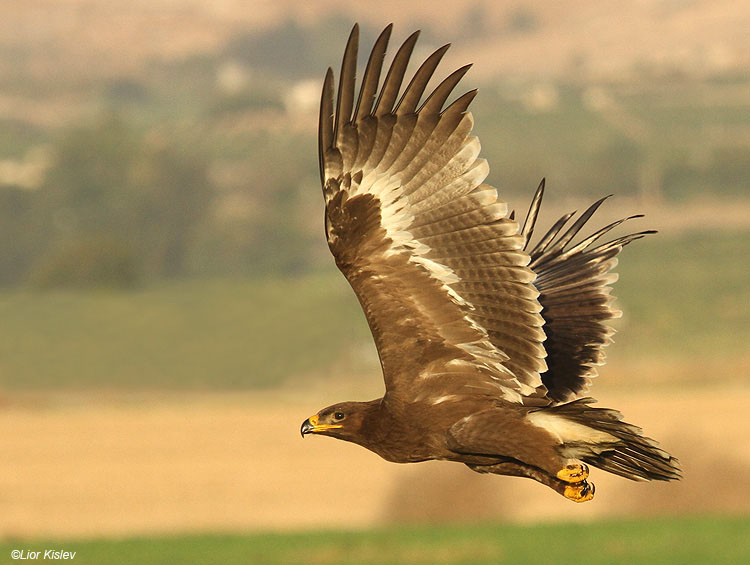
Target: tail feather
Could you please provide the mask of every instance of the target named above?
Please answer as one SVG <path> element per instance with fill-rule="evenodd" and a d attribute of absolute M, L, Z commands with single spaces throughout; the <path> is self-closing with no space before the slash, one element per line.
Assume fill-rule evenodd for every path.
<path fill-rule="evenodd" d="M 682 477 L 678 460 L 659 447 L 657 442 L 643 435 L 641 428 L 623 421 L 620 413 L 615 410 L 590 406 L 595 400 L 591 398 L 583 398 L 575 401 L 550 408 L 549 412 L 597 431 L 607 433 L 612 439 L 594 443 L 585 440 L 577 441 L 573 438 L 565 439 L 565 446 L 574 451 L 579 459 L 595 467 L 632 480 L 678 480 Z"/>

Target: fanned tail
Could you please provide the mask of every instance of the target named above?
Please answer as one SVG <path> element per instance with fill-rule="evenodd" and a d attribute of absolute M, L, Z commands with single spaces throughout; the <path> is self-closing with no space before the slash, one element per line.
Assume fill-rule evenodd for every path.
<path fill-rule="evenodd" d="M 577 458 L 595 467 L 632 480 L 659 480 L 668 481 L 681 479 L 681 472 L 678 460 L 659 447 L 657 442 L 642 435 L 641 428 L 623 421 L 620 413 L 615 410 L 590 406 L 595 400 L 591 398 L 583 398 L 572 402 L 556 406 L 545 411 L 582 425 L 594 431 L 591 437 L 563 438 L 566 448 Z"/>

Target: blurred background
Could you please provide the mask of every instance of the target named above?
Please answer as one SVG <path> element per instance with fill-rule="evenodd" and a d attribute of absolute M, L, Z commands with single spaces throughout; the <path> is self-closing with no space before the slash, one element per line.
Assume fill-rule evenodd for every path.
<path fill-rule="evenodd" d="M 637 2 L 432 0 L 428 9 L 416 2 L 341 0 L 316 1 L 164 0 L 6 0 L 0 7 L 0 465 L 0 538 L 11 547 L 15 540 L 118 538 L 184 534 L 378 528 L 401 524 L 520 523 L 749 515 L 750 417 L 750 276 L 750 6 L 733 0 L 642 0 Z M 338 66 L 353 21 L 362 25 L 361 59 L 386 23 L 396 23 L 390 53 L 415 29 L 422 29 L 415 62 L 446 42 L 454 43 L 437 73 L 439 80 L 466 61 L 475 63 L 462 88 L 480 88 L 472 109 L 494 187 L 522 215 L 541 177 L 549 187 L 540 222 L 547 227 L 562 214 L 612 193 L 594 224 L 643 212 L 629 227 L 661 232 L 624 249 L 615 292 L 624 315 L 592 393 L 603 405 L 616 407 L 682 460 L 686 479 L 678 485 L 635 484 L 596 472 L 597 500 L 575 507 L 542 486 L 518 479 L 479 476 L 453 463 L 395 466 L 343 441 L 298 438 L 300 422 L 323 406 L 345 399 L 367 400 L 383 394 L 377 356 L 357 301 L 333 264 L 324 240 L 316 148 L 317 104 L 325 69 Z"/>

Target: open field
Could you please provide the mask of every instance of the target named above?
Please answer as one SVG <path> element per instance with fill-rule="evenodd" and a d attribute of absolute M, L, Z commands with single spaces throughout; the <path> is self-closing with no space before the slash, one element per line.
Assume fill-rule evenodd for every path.
<path fill-rule="evenodd" d="M 188 533 L 372 528 L 396 523 L 557 522 L 591 523 L 602 519 L 693 515 L 750 514 L 750 443 L 749 390 L 745 388 L 697 388 L 647 394 L 594 388 L 602 406 L 616 407 L 680 459 L 686 477 L 680 483 L 635 483 L 594 470 L 591 478 L 598 488 L 595 500 L 578 506 L 530 480 L 475 474 L 459 464 L 436 462 L 395 466 L 357 446 L 325 438 L 299 438 L 300 421 L 332 401 L 368 396 L 331 385 L 302 396 L 299 392 L 171 394 L 18 393 L 5 396 L 0 414 L 0 506 L 0 539 L 17 540 L 147 536 Z"/>
<path fill-rule="evenodd" d="M 209 564 L 213 563 L 320 564 L 422 563 L 426 564 L 537 563 L 575 564 L 602 563 L 620 564 L 645 563 L 741 563 L 750 558 L 750 518 L 698 517 L 631 521 L 605 521 L 582 526 L 575 524 L 556 524 L 525 526 L 491 523 L 468 526 L 416 526 L 372 530 L 363 532 L 343 531 L 301 533 L 233 535 L 207 535 L 87 541 L 21 542 L 0 543 L 0 555 L 8 555 L 12 549 L 41 550 L 52 548 L 76 551 L 75 563 L 114 564 L 136 563 L 140 565 L 159 564 L 168 562 Z"/>
<path fill-rule="evenodd" d="M 601 519 L 663 515 L 750 514 L 750 475 L 749 360 L 745 345 L 750 337 L 750 285 L 742 258 L 747 250 L 746 230 L 711 233 L 686 231 L 674 238 L 655 236 L 626 248 L 616 292 L 624 312 L 610 359 L 591 392 L 603 405 L 617 408 L 682 460 L 686 480 L 678 484 L 635 484 L 597 472 L 597 500 L 576 506 L 535 483 L 518 479 L 480 476 L 456 464 L 433 463 L 405 466 L 389 464 L 356 446 L 323 438 L 299 439 L 299 422 L 323 406 L 339 400 L 376 398 L 382 389 L 373 346 L 358 306 L 342 277 L 332 272 L 283 281 L 201 280 L 167 283 L 130 292 L 103 291 L 94 293 L 5 291 L 0 295 L 0 454 L 0 539 L 66 539 L 259 530 L 370 528 L 396 523 L 575 521 L 582 524 Z"/>
<path fill-rule="evenodd" d="M 362 375 L 362 379 L 351 378 L 356 389 L 369 379 L 380 380 L 375 349 L 359 305 L 343 277 L 332 268 L 326 272 L 292 279 L 264 280 L 231 279 L 178 281 L 127 291 L 76 292 L 72 291 L 35 292 L 18 290 L 0 290 L 0 387 L 7 389 L 117 389 L 226 390 L 272 388 L 289 382 L 292 376 L 314 377 Z M 718 383 L 748 383 L 750 379 L 750 283 L 744 258 L 750 251 L 747 230 L 706 232 L 686 231 L 673 238 L 659 234 L 634 243 L 623 251 L 614 293 L 625 316 L 617 322 L 616 344 L 607 350 L 611 363 L 602 370 L 608 383 L 651 387 L 659 383 L 701 382 L 710 377 Z M 634 230 L 657 225 L 641 220 Z"/>
<path fill-rule="evenodd" d="M 61 292 L 0 291 L 0 311 L 4 321 L 0 330 L 0 386 L 11 388 L 139 388 L 143 389 L 246 388 L 278 386 L 286 375 L 304 373 L 329 363 L 342 355 L 342 350 L 368 337 L 366 326 L 356 323 L 356 303 L 343 278 L 332 273 L 327 276 L 281 281 L 221 280 L 171 282 L 134 291 Z"/>

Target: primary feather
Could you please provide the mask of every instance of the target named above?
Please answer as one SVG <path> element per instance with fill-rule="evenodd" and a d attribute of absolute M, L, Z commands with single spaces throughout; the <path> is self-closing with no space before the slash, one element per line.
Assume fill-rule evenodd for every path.
<path fill-rule="evenodd" d="M 479 158 L 480 142 L 470 134 L 474 121 L 467 109 L 476 92 L 467 92 L 446 107 L 446 102 L 469 67 L 465 65 L 445 78 L 419 106 L 426 88 L 448 46 L 439 48 L 422 64 L 404 89 L 403 79 L 418 33 L 412 34 L 396 53 L 378 92 L 391 25 L 379 36 L 368 60 L 358 97 L 354 88 L 359 28 L 355 25 L 345 51 L 335 104 L 332 70 L 326 74 L 320 112 L 320 168 L 326 202 L 326 222 L 329 245 L 341 269 L 358 295 L 375 338 L 389 388 L 418 389 L 417 375 L 425 364 L 458 358 L 481 369 L 485 387 L 492 386 L 501 397 L 528 405 L 567 400 L 582 392 L 601 360 L 601 348 L 608 343 L 611 330 L 603 323 L 617 314 L 610 304 L 608 274 L 621 247 L 647 231 L 596 247 L 592 243 L 615 225 L 609 226 L 577 246 L 569 245 L 601 202 L 594 204 L 565 233 L 561 232 L 571 216 L 565 216 L 533 247 L 530 243 L 544 188 L 541 184 L 522 229 L 509 215 L 495 188 L 482 183 L 489 172 L 486 162 Z M 421 340 L 410 339 L 409 332 L 432 337 Z M 408 317 L 407 325 L 393 322 Z"/>

